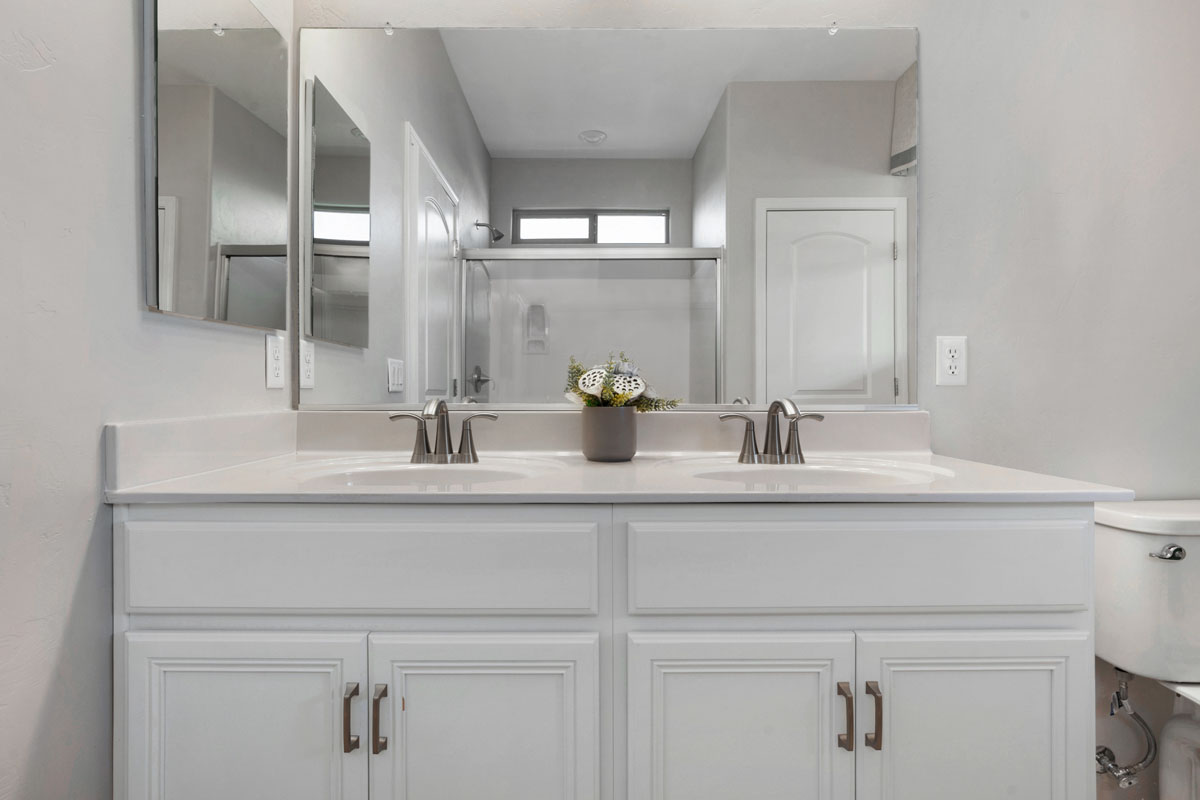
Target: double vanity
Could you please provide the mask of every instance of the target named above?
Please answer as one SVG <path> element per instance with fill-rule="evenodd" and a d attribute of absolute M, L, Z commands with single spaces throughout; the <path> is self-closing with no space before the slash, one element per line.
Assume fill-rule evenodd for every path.
<path fill-rule="evenodd" d="M 254 797 L 440 800 L 703 800 L 707 798 L 1034 798 L 1084 800 L 1094 796 L 1093 502 L 1130 499 L 1130 492 L 932 455 L 924 411 L 836 412 L 803 431 L 807 464 L 739 464 L 740 431 L 711 413 L 675 412 L 641 418 L 641 454 L 628 464 L 592 464 L 578 455 L 577 414 L 510 412 L 477 434 L 477 464 L 412 464 L 407 431 L 379 412 L 303 411 L 110 426 L 108 433 L 109 500 L 114 506 L 115 796 L 128 799 Z"/>

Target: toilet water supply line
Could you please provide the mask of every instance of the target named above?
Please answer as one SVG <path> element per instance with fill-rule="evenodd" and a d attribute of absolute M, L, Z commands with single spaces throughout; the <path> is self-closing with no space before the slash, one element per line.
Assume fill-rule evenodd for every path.
<path fill-rule="evenodd" d="M 1110 716 L 1115 716 L 1118 710 L 1126 712 L 1140 729 L 1146 741 L 1146 753 L 1140 762 L 1127 767 L 1122 767 L 1117 763 L 1115 753 L 1107 746 L 1098 746 L 1096 752 L 1096 771 L 1101 774 L 1106 773 L 1117 779 L 1120 789 L 1129 788 L 1138 783 L 1138 774 L 1148 768 L 1156 759 L 1158 748 L 1157 741 L 1152 730 L 1138 712 L 1134 710 L 1128 696 L 1128 683 L 1135 676 L 1116 667 L 1115 670 L 1118 680 L 1118 689 L 1113 693 L 1110 703 Z"/>

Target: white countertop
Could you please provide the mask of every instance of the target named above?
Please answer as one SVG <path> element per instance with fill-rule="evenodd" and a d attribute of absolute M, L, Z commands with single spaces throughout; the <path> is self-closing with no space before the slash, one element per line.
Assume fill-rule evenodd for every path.
<path fill-rule="evenodd" d="M 773 467 L 769 480 L 759 480 L 754 467 L 736 464 L 736 453 L 640 453 L 632 462 L 612 464 L 587 462 L 580 454 L 567 452 L 481 453 L 479 465 L 450 465 L 437 467 L 454 477 L 434 483 L 395 482 L 383 474 L 400 475 L 408 467 L 408 453 L 371 451 L 302 451 L 108 491 L 107 501 L 114 504 L 171 503 L 628 503 L 817 502 L 928 503 L 1084 503 L 1132 500 L 1133 491 L 922 453 L 812 452 L 807 466 Z M 507 479 L 473 483 L 473 475 L 495 476 L 495 470 L 512 470 Z M 879 468 L 894 476 L 881 480 L 855 475 Z M 797 476 L 796 480 L 779 481 L 780 469 Z M 700 476 L 704 473 L 723 474 L 726 480 Z"/>

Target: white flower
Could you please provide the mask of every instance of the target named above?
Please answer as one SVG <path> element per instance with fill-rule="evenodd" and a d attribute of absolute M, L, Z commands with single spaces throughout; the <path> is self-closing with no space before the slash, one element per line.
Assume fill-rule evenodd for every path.
<path fill-rule="evenodd" d="M 585 405 L 582 399 L 573 392 L 569 391 L 564 392 L 564 396 L 568 402 L 579 407 L 583 407 Z"/>

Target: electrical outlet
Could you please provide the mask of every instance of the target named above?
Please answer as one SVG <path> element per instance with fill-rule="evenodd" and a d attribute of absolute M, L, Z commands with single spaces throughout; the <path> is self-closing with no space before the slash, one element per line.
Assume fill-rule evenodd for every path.
<path fill-rule="evenodd" d="M 302 338 L 299 345 L 300 367 L 299 385 L 301 389 L 315 389 L 315 345 L 313 341 Z"/>
<path fill-rule="evenodd" d="M 967 336 L 937 336 L 936 385 L 967 385 Z"/>
<path fill-rule="evenodd" d="M 266 357 L 266 389 L 283 389 L 285 385 L 284 364 L 284 353 L 285 341 L 283 336 L 274 333 L 265 335 L 266 345 L 265 349 Z"/>

